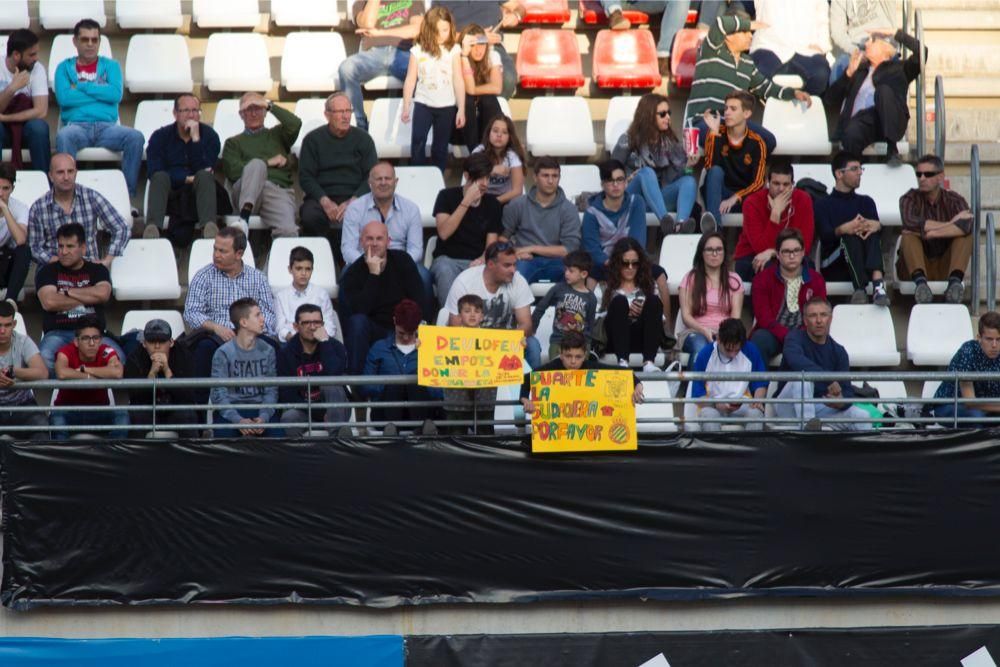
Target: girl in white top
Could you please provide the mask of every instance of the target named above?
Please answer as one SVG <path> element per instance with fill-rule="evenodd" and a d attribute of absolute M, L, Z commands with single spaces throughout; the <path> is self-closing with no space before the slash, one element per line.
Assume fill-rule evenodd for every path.
<path fill-rule="evenodd" d="M 462 71 L 466 94 L 467 121 L 464 130 L 464 138 L 468 150 L 472 151 L 479 142 L 488 124 L 495 118 L 503 115 L 498 98 L 502 91 L 503 68 L 500 56 L 488 43 L 488 37 L 484 29 L 477 24 L 473 23 L 465 27 L 460 36 Z"/>
<path fill-rule="evenodd" d="M 456 41 L 454 21 L 449 11 L 442 7 L 433 7 L 424 17 L 417 40 L 410 52 L 409 66 L 404 84 L 401 119 L 404 124 L 413 121 L 411 136 L 411 164 L 422 165 L 427 163 L 425 151 L 428 135 L 433 127 L 432 162 L 443 172 L 447 164 L 449 143 L 453 127 L 460 129 L 465 126 L 465 87 L 461 71 L 460 54 L 461 50 Z"/>
<path fill-rule="evenodd" d="M 517 134 L 513 121 L 504 114 L 494 119 L 485 130 L 481 142 L 472 152 L 486 152 L 494 166 L 490 176 L 487 192 L 497 197 L 498 201 L 503 204 L 523 194 L 525 153 Z"/>

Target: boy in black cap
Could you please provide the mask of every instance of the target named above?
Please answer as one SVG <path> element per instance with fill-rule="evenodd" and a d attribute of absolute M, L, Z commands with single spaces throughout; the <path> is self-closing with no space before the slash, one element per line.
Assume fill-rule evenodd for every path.
<path fill-rule="evenodd" d="M 125 377 L 129 379 L 164 379 L 193 377 L 190 356 L 183 347 L 174 345 L 171 326 L 164 319 L 152 319 L 146 325 L 142 334 L 142 344 L 128 356 L 125 366 Z M 173 405 L 192 405 L 195 401 L 192 388 L 157 387 L 155 391 L 156 424 L 192 424 L 198 421 L 195 411 L 190 409 L 173 409 Z M 152 405 L 154 401 L 154 389 L 129 389 L 131 405 Z M 130 412 L 132 425 L 153 423 L 153 413 L 151 409 Z"/>

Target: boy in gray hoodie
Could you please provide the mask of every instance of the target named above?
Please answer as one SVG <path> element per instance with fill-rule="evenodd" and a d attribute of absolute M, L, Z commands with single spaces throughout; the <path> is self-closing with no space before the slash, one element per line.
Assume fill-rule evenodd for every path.
<path fill-rule="evenodd" d="M 220 379 L 243 378 L 253 379 L 276 376 L 276 355 L 273 347 L 259 337 L 265 330 L 265 321 L 258 304 L 254 299 L 248 297 L 236 300 L 229 308 L 230 318 L 236 328 L 236 336 L 219 347 L 213 355 L 211 377 Z M 214 437 L 262 436 L 279 437 L 284 433 L 279 429 L 263 429 L 260 424 L 278 422 L 275 408 L 255 408 L 260 404 L 275 404 L 278 396 L 277 386 L 241 385 L 237 386 L 213 387 L 211 391 L 211 401 L 213 405 L 228 406 L 214 411 L 214 421 L 232 427 L 214 429 Z"/>
<path fill-rule="evenodd" d="M 517 256 L 517 270 L 529 283 L 545 281 L 556 282 L 562 277 L 563 270 L 562 257 L 579 247 L 581 240 L 581 225 L 576 206 L 567 199 L 559 186 L 560 166 L 553 157 L 544 156 L 537 159 L 534 165 L 535 185 L 528 193 L 509 202 L 503 212 L 503 231 L 500 240 L 510 242 L 515 248 Z"/>

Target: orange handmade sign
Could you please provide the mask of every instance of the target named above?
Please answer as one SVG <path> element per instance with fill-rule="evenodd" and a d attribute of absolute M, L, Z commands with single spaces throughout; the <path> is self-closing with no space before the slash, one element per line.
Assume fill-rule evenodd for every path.
<path fill-rule="evenodd" d="M 637 434 L 635 408 L 632 402 L 633 376 L 631 371 L 599 370 L 532 371 L 530 378 L 532 411 L 532 452 L 563 452 L 637 450 Z"/>
<path fill-rule="evenodd" d="M 445 388 L 465 388 L 488 387 L 521 384 L 523 380 L 524 367 L 523 360 L 523 331 L 457 327 L 443 327 L 423 325 L 419 328 L 420 346 L 418 350 L 418 385 Z"/>

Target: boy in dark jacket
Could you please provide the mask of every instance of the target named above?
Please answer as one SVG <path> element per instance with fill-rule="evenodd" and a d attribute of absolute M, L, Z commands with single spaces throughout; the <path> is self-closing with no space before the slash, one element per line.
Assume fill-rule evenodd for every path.
<path fill-rule="evenodd" d="M 192 359 L 186 348 L 174 344 L 171 327 L 164 319 L 152 319 L 144 326 L 141 344 L 126 359 L 124 375 L 126 379 L 164 379 L 193 377 Z M 151 389 L 130 389 L 129 396 L 131 405 L 148 405 L 152 408 L 147 411 L 132 411 L 129 416 L 133 425 L 152 423 L 154 396 L 155 392 L 156 424 L 192 424 L 198 421 L 194 409 L 173 409 L 172 405 L 192 405 L 196 402 L 192 388 L 157 387 L 155 391 Z"/>

